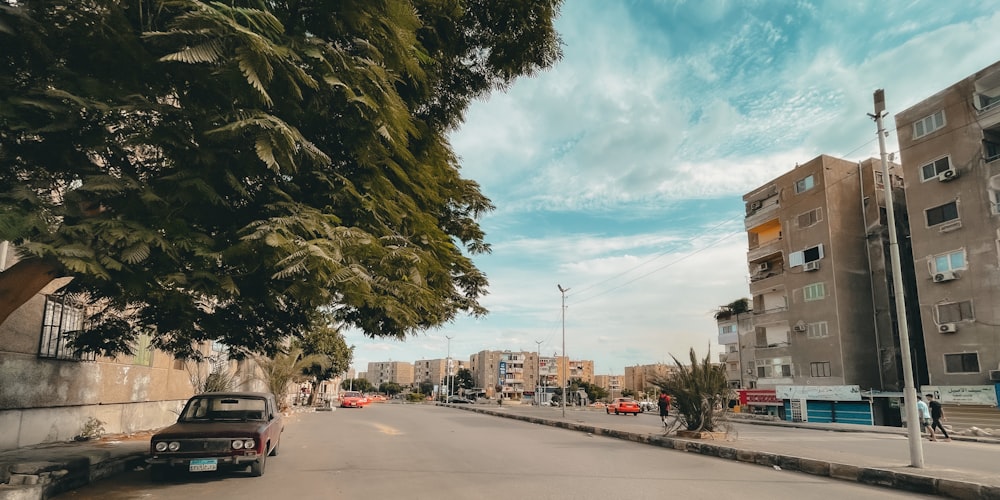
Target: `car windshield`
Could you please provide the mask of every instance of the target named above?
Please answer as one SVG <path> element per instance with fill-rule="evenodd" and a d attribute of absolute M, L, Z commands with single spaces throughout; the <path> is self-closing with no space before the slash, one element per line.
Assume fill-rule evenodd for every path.
<path fill-rule="evenodd" d="M 182 413 L 180 420 L 186 422 L 233 421 L 264 421 L 266 416 L 266 402 L 264 398 L 233 395 L 209 395 L 205 396 L 196 396 L 190 400 Z"/>
<path fill-rule="evenodd" d="M 342 397 L 345 398 L 353 397 L 357 398 L 362 396 L 360 392 L 352 392 L 351 391 L 343 393 Z"/>

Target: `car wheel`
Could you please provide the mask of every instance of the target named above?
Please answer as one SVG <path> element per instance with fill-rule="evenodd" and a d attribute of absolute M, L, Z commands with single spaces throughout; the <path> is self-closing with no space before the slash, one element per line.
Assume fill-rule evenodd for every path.
<path fill-rule="evenodd" d="M 262 476 L 264 474 L 266 459 L 266 454 L 260 457 L 257 461 L 251 463 L 250 470 L 251 476 L 258 477 Z"/>
<path fill-rule="evenodd" d="M 269 454 L 269 456 L 277 456 L 280 443 L 280 439 L 271 450 Z"/>
<path fill-rule="evenodd" d="M 150 476 L 152 481 L 157 482 L 161 482 L 166 481 L 169 477 L 170 473 L 170 469 L 168 466 L 160 465 L 151 465 L 149 471 L 150 469 Z"/>
<path fill-rule="evenodd" d="M 609 414 L 611 413 L 611 410 L 610 409 L 606 409 L 606 413 Z"/>
<path fill-rule="evenodd" d="M 619 412 L 616 408 L 615 413 L 615 415 L 619 415 Z"/>

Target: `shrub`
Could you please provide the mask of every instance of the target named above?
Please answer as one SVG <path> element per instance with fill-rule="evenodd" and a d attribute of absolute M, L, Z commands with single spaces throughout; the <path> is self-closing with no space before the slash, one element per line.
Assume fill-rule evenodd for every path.
<path fill-rule="evenodd" d="M 684 365 L 675 357 L 671 355 L 678 369 L 665 377 L 650 381 L 671 395 L 673 407 L 679 424 L 686 429 L 692 431 L 714 431 L 721 426 L 721 418 L 727 410 L 727 404 L 733 393 L 728 384 L 723 366 L 710 363 L 710 352 L 703 360 L 699 361 L 693 348 L 689 352 L 690 365 Z"/>

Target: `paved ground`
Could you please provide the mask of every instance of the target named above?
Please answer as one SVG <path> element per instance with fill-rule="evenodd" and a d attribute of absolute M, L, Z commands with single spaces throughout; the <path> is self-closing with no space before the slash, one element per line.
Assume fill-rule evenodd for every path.
<path fill-rule="evenodd" d="M 716 440 L 679 438 L 650 428 L 648 416 L 611 418 L 598 418 L 602 413 L 580 409 L 568 409 L 564 419 L 561 409 L 515 405 L 499 407 L 488 405 L 449 405 L 458 410 L 474 411 L 578 431 L 609 436 L 641 443 L 757 464 L 915 492 L 958 498 L 1000 500 L 1000 438 L 954 436 L 956 442 L 971 443 L 961 451 L 981 467 L 959 468 L 937 465 L 917 469 L 909 466 L 904 457 L 890 461 L 873 453 L 858 452 L 846 453 L 835 446 L 810 445 L 806 439 L 778 439 L 756 436 L 754 432 L 740 432 L 737 438 L 720 436 Z M 149 434 L 128 436 L 116 436 L 95 441 L 50 444 L 0 453 L 0 500 L 34 500 L 47 498 L 122 471 L 145 466 Z M 815 424 L 748 421 L 737 425 L 767 425 L 853 433 L 852 441 L 878 444 L 889 435 L 905 435 L 905 429 L 841 424 Z"/>

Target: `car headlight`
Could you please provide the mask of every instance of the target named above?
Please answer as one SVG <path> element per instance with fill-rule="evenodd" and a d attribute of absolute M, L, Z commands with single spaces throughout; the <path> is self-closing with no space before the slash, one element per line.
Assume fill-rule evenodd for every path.
<path fill-rule="evenodd" d="M 162 452 L 166 451 L 168 447 L 168 443 L 163 441 L 155 443 L 155 450 L 158 452 Z"/>
<path fill-rule="evenodd" d="M 167 447 L 169 451 L 174 452 L 178 451 L 180 447 L 180 443 L 176 441 L 174 441 L 169 443 Z"/>
<path fill-rule="evenodd" d="M 244 449 L 250 450 L 254 449 L 255 445 L 255 441 L 252 439 L 240 439 L 232 441 L 231 445 L 233 449 L 237 450 Z"/>

